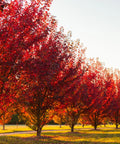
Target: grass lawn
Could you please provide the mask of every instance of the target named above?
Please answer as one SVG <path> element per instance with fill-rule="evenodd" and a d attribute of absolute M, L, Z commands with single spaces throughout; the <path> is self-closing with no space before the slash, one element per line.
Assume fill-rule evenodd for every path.
<path fill-rule="evenodd" d="M 76 126 L 75 128 L 75 132 L 73 133 L 71 133 L 69 127 L 67 126 L 62 126 L 62 128 L 59 128 L 59 126 L 58 126 L 49 125 L 45 126 L 43 130 L 48 130 L 42 132 L 41 138 L 37 138 L 35 133 L 33 134 L 17 134 L 9 136 L 0 136 L 0 144 L 49 144 L 47 143 L 54 144 L 70 144 L 74 143 L 79 144 L 120 144 L 120 129 L 115 130 L 115 125 L 114 127 L 110 125 L 104 128 L 103 126 L 99 127 L 98 130 L 95 131 L 91 126 L 85 126 L 85 128 L 83 128 L 80 126 Z M 18 126 L 18 130 L 19 129 L 23 127 L 24 130 L 28 130 L 26 126 Z M 50 131 L 53 129 L 54 129 L 54 131 Z"/>
<path fill-rule="evenodd" d="M 6 133 L 11 132 L 24 131 L 31 131 L 31 129 L 25 125 L 5 125 L 5 130 L 3 130 L 3 126 L 1 124 L 0 127 L 0 133 Z"/>
<path fill-rule="evenodd" d="M 0 133 L 16 132 L 21 131 L 31 131 L 33 130 L 28 127 L 29 126 L 23 125 L 7 125 L 5 126 L 5 130 L 2 130 L 3 126 L 2 128 L 2 125 L 0 125 Z M 70 130 L 69 126 L 63 125 L 61 129 L 59 125 L 45 125 L 42 130 L 47 130 L 45 131 L 50 130 L 66 130 L 70 131 Z M 82 128 L 82 127 L 78 125 L 79 126 L 75 126 L 75 128 L 80 129 L 78 128 Z M 86 126 L 87 129 L 87 127 L 90 128 L 90 126 Z"/>
<path fill-rule="evenodd" d="M 3 130 L 3 126 L 1 124 L 0 126 L 0 133 L 7 133 L 11 132 L 26 131 L 31 131 L 33 130 L 28 127 L 29 126 L 23 125 L 7 125 L 5 126 L 5 130 Z M 69 126 L 63 125 L 61 129 L 59 125 L 45 125 L 42 130 L 47 130 L 45 131 L 50 130 L 69 130 L 70 129 Z M 81 126 L 77 126 L 77 128 L 81 128 Z"/>

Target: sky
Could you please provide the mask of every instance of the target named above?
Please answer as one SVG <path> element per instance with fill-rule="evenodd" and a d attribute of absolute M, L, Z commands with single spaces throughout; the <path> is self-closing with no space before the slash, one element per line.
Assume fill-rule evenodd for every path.
<path fill-rule="evenodd" d="M 68 31 L 72 31 L 72 39 L 80 39 L 80 42 L 84 44 L 82 46 L 87 47 L 86 54 L 88 58 L 93 58 L 99 57 L 99 60 L 103 63 L 104 63 L 106 67 L 111 68 L 111 67 L 115 68 L 120 69 L 120 0 L 53 0 L 53 2 L 51 6 L 51 11 L 50 9 L 51 14 L 55 16 L 58 22 L 58 27 L 63 26 L 66 34 Z"/>

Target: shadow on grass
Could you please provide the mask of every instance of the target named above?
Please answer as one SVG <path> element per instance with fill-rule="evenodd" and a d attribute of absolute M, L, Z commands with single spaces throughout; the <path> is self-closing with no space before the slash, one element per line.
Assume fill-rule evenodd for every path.
<path fill-rule="evenodd" d="M 68 140 L 69 141 L 63 140 L 55 140 L 53 139 L 57 136 L 42 136 L 41 138 L 35 137 L 22 138 L 18 137 L 8 136 L 1 136 L 0 139 L 0 144 L 119 144 L 119 142 L 99 142 L 91 141 L 87 141 L 87 137 L 86 136 L 86 140 L 84 140 L 76 142 L 72 141 L 72 142 Z M 60 136 L 62 134 L 58 133 L 56 134 Z M 64 134 L 68 136 L 70 134 L 68 133 Z M 82 138 L 80 134 L 78 135 L 78 132 L 77 135 L 78 136 L 80 136 Z"/>
<path fill-rule="evenodd" d="M 0 144 L 120 144 L 120 129 L 101 129 L 103 130 L 100 129 L 96 130 L 81 130 L 73 132 L 43 132 L 41 137 L 39 138 L 35 136 L 26 137 L 12 136 L 1 136 L 0 139 Z"/>
<path fill-rule="evenodd" d="M 99 130 L 97 130 L 101 133 L 94 133 L 97 131 L 93 130 L 89 130 L 86 132 L 87 131 L 76 132 L 70 133 L 72 132 L 60 133 L 43 133 L 46 135 L 50 135 L 56 137 L 62 137 L 63 139 L 67 139 L 65 138 L 69 139 L 68 141 L 64 140 L 65 141 L 61 140 L 61 142 L 64 143 L 74 143 L 91 144 L 95 143 L 93 144 L 120 144 L 120 133 L 114 133 L 112 130 L 103 131 Z M 108 133 L 108 132 L 112 132 L 113 133 Z M 76 142 L 73 141 L 75 140 Z M 116 130 L 114 131 L 116 132 Z"/>

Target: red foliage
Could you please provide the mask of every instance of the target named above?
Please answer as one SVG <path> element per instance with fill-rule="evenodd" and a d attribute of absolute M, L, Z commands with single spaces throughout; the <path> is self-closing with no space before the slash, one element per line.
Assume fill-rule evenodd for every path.
<path fill-rule="evenodd" d="M 63 95 L 63 99 L 59 101 L 63 107 L 64 104 L 65 113 L 64 114 L 64 119 L 65 123 L 69 125 L 71 129 L 72 133 L 74 131 L 74 127 L 77 123 L 79 117 L 82 112 L 83 112 L 84 108 L 83 100 L 84 94 L 82 91 L 82 85 L 83 77 L 85 73 L 87 70 L 87 65 L 85 59 L 86 59 L 85 54 L 85 49 L 81 48 L 81 47 L 80 43 L 76 42 L 73 42 L 71 45 L 71 46 L 74 51 L 77 50 L 77 55 L 74 61 L 74 58 L 70 61 L 67 69 L 64 73 L 62 78 L 59 83 L 60 83 L 59 88 L 60 86 L 60 91 L 59 95 Z M 61 110 L 58 110 L 58 114 L 59 112 Z M 61 108 L 62 107 L 58 108 L 61 109 Z"/>
<path fill-rule="evenodd" d="M 96 61 L 92 60 L 89 67 L 88 71 L 85 76 L 84 81 L 84 85 L 86 85 L 86 88 L 87 92 L 86 90 L 87 96 L 86 94 L 86 99 L 84 99 L 84 103 L 86 104 L 87 108 L 86 115 L 84 116 L 87 116 L 89 122 L 93 125 L 96 130 L 97 126 L 97 125 L 101 124 L 101 121 L 104 116 L 104 112 L 103 114 L 104 108 L 103 109 L 104 105 L 104 102 L 106 99 L 105 95 L 104 97 L 105 84 L 104 86 L 105 80 L 104 73 L 105 71 L 103 70 L 105 70 L 101 63 L 97 60 Z"/>
<path fill-rule="evenodd" d="M 49 14 L 48 10 L 52 0 L 47 1 L 41 0 L 39 2 L 35 1 L 31 1 L 30 5 L 27 1 L 14 0 L 10 2 L 10 3 L 0 14 L 0 59 L 1 85 L 2 96 L 4 89 L 6 94 L 8 92 L 5 89 L 6 82 L 9 86 L 9 95 L 7 95 L 7 101 L 9 96 L 13 96 L 14 100 L 16 100 L 23 108 L 24 106 L 25 117 L 29 119 L 29 124 L 33 129 L 37 130 L 39 136 L 42 126 L 48 121 L 46 120 L 48 111 L 53 107 L 53 102 L 59 98 L 60 98 L 60 94 L 58 97 L 57 93 L 60 89 L 58 90 L 59 81 L 63 80 L 64 73 L 66 73 L 72 62 L 71 61 L 75 59 L 72 55 L 73 51 L 69 48 L 71 48 L 70 44 L 68 40 L 66 42 L 66 36 L 60 31 L 56 32 L 56 20 Z M 36 123 L 35 124 L 37 118 L 37 127 L 35 127 Z M 13 88 L 15 93 L 13 94 Z M 4 83 L 4 88 L 2 86 Z M 4 98 L 5 102 L 6 104 L 6 100 Z M 12 82 L 12 85 L 9 84 Z M 14 90 L 19 89 L 16 91 Z"/>
<path fill-rule="evenodd" d="M 9 3 L 0 13 L 0 85 L 0 111 L 7 112 L 9 108 L 14 103 L 18 100 L 18 96 L 21 92 L 20 88 L 18 92 L 18 88 L 22 87 L 21 86 L 16 84 L 20 77 L 21 79 L 21 71 L 25 66 L 27 69 L 27 64 L 29 63 L 29 59 L 35 59 L 31 62 L 35 61 L 33 65 L 31 64 L 32 67 L 29 67 L 30 72 L 32 80 L 34 74 L 35 75 L 37 76 L 37 74 L 40 69 L 39 64 L 37 65 L 38 62 L 36 54 L 41 48 L 41 53 L 43 58 L 43 62 L 41 61 L 42 64 L 44 61 L 44 54 L 47 54 L 43 50 L 42 45 L 47 46 L 46 42 L 50 39 L 48 35 L 50 32 L 54 30 L 56 26 L 56 22 L 52 16 L 49 16 L 49 14 L 48 10 L 51 3 L 51 0 L 47 1 L 42 0 L 38 2 L 36 1 L 31 1 L 30 5 L 27 1 L 15 0 Z M 36 87 L 32 88 L 35 92 Z M 27 88 L 25 84 L 24 89 Z M 34 72 L 33 74 L 33 70 L 34 68 Z M 40 45 L 38 44 L 43 43 Z"/>
<path fill-rule="evenodd" d="M 110 83 L 113 83 L 114 81 L 114 87 L 110 87 L 109 85 L 108 93 L 110 96 L 109 101 L 110 101 L 108 106 L 107 109 L 108 116 L 110 120 L 114 123 L 115 123 L 117 129 L 120 122 L 120 80 L 119 75 L 120 77 L 120 73 L 117 69 L 116 72 L 115 70 L 113 74 L 112 72 L 112 78 L 113 82 Z"/>
<path fill-rule="evenodd" d="M 112 73 L 107 69 L 97 60 L 89 60 L 89 65 L 86 64 L 85 49 L 81 48 L 79 41 L 73 42 L 70 38 L 70 33 L 69 31 L 68 36 L 64 35 L 61 27 L 60 31 L 56 31 L 57 23 L 53 16 L 50 15 L 49 10 L 52 0 L 35 0 L 30 2 L 23 0 L 15 0 L 7 4 L 0 0 L 0 112 L 2 117 L 9 112 L 8 109 L 17 103 L 19 106 L 23 114 L 25 119 L 28 119 L 28 125 L 38 132 L 39 135 L 43 126 L 53 117 L 49 115 L 50 110 L 56 107 L 56 103 L 59 102 L 61 103 L 60 109 L 64 109 L 66 115 L 67 121 L 73 131 L 74 126 L 77 122 L 81 114 L 84 113 L 84 119 L 88 118 L 88 120 L 96 129 L 98 125 L 102 123 L 104 117 L 108 115 L 110 118 L 110 113 L 112 113 L 112 119 L 118 126 L 120 111 L 120 81 L 118 73 Z M 61 115 L 60 110 L 59 113 Z"/>

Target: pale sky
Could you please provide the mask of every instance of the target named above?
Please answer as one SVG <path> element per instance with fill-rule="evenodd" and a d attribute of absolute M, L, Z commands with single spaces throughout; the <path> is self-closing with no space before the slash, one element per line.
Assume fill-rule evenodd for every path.
<path fill-rule="evenodd" d="M 72 31 L 72 39 L 80 39 L 80 42 L 83 43 L 84 47 L 88 47 L 86 53 L 87 57 L 99 57 L 100 61 L 104 63 L 106 67 L 120 68 L 120 0 L 53 0 L 53 3 L 52 3 L 50 12 L 56 17 L 59 26 L 63 26 L 66 34 L 68 30 Z"/>

